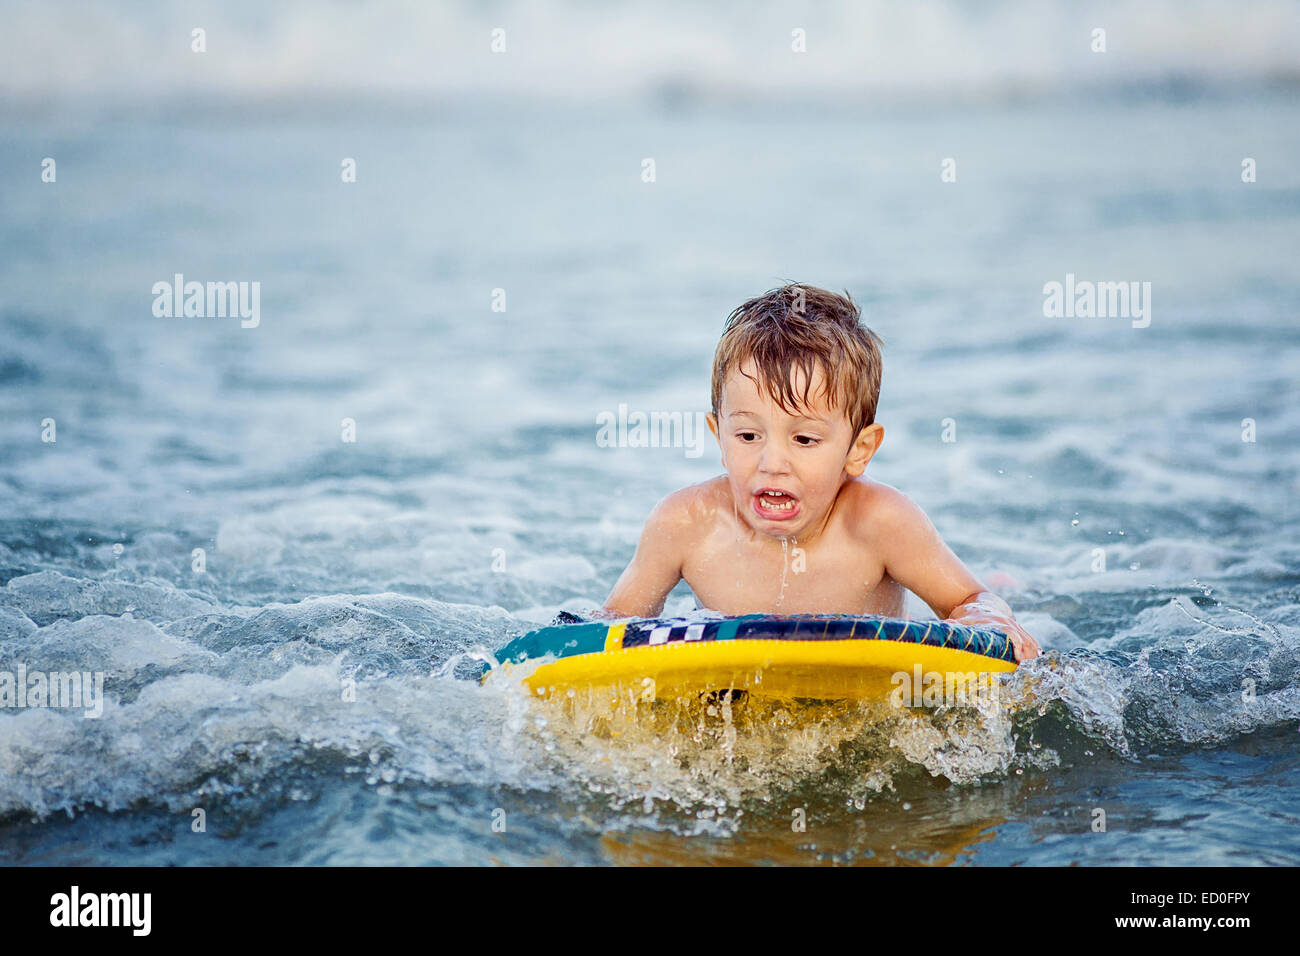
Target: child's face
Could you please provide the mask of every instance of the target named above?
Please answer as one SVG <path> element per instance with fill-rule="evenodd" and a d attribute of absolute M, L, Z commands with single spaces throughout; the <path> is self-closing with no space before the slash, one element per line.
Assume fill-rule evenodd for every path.
<path fill-rule="evenodd" d="M 781 408 L 753 379 L 753 367 L 748 364 L 730 374 L 724 382 L 719 418 L 709 417 L 710 427 L 719 441 L 732 492 L 742 518 L 753 530 L 775 537 L 796 537 L 806 530 L 820 528 L 844 482 L 860 475 L 883 438 L 883 426 L 874 423 L 855 435 L 844 409 L 831 408 L 823 391 L 824 377 L 820 369 L 815 370 L 808 405 L 792 413 Z M 795 370 L 794 393 L 803 395 L 803 380 Z"/>

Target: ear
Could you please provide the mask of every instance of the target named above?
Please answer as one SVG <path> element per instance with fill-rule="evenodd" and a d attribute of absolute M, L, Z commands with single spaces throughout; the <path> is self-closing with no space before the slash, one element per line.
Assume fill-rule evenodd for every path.
<path fill-rule="evenodd" d="M 868 463 L 883 442 L 884 432 L 883 426 L 877 422 L 862 429 L 850 447 L 845 463 L 844 470 L 852 479 L 862 475 Z"/>
<path fill-rule="evenodd" d="M 719 427 L 716 415 L 709 412 L 706 416 L 706 421 L 710 430 L 719 444 L 720 450 L 722 445 L 719 433 Z M 722 456 L 721 461 L 725 469 L 725 456 Z"/>

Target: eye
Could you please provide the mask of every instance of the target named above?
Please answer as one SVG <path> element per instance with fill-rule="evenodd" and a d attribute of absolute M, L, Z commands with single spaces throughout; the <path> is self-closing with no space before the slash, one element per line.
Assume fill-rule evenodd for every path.
<path fill-rule="evenodd" d="M 757 439 L 757 433 L 748 431 L 743 431 L 735 434 L 744 442 L 749 442 Z"/>
<path fill-rule="evenodd" d="M 810 447 L 814 446 L 820 442 L 820 439 L 813 436 L 804 435 L 795 436 L 795 441 L 804 447 Z"/>

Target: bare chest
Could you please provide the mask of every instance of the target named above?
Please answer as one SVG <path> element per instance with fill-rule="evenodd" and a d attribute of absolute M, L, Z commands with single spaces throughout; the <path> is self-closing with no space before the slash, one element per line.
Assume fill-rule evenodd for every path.
<path fill-rule="evenodd" d="M 789 543 L 783 548 L 770 547 L 771 543 L 724 537 L 704 541 L 683 565 L 683 576 L 703 606 L 724 614 L 767 613 L 775 614 L 830 613 L 901 615 L 903 608 L 903 589 L 884 573 L 883 564 L 872 555 L 847 548 L 824 547 L 808 550 Z"/>

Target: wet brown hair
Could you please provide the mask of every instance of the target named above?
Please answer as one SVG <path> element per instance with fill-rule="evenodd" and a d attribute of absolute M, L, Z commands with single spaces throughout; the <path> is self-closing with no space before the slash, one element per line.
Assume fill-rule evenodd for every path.
<path fill-rule="evenodd" d="M 861 312 L 846 289 L 843 296 L 820 288 L 791 283 L 743 303 L 729 315 L 715 353 L 712 376 L 712 406 L 715 417 L 720 412 L 723 384 L 729 374 L 751 359 L 757 376 L 749 375 L 782 409 L 792 414 L 807 406 L 815 368 L 823 370 L 826 398 L 831 407 L 845 412 L 855 435 L 874 422 L 882 376 L 882 340 L 861 322 Z M 803 395 L 795 394 L 794 370 L 804 373 Z"/>

